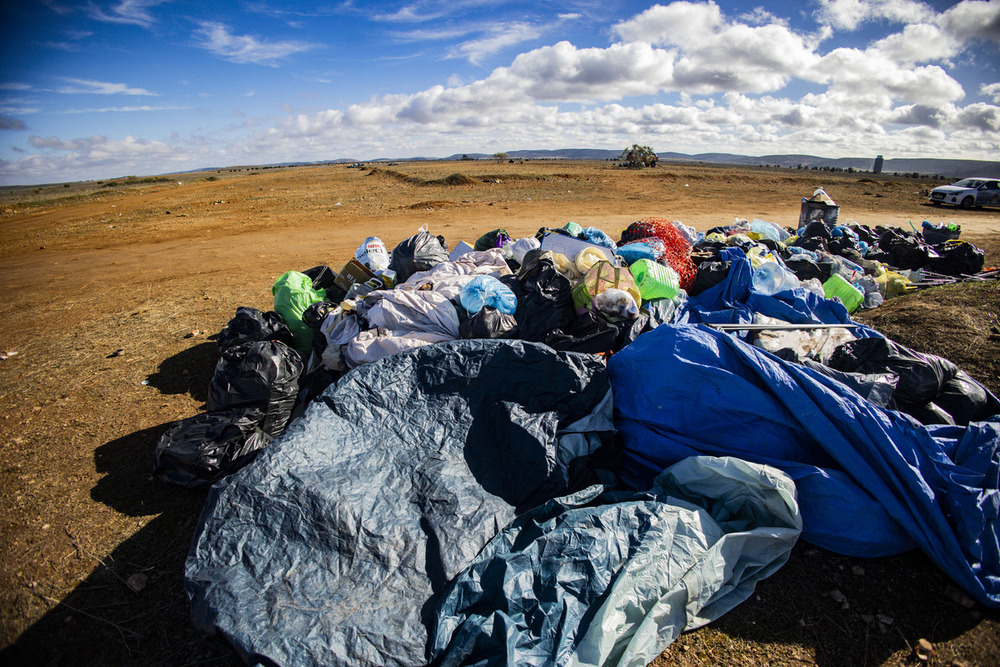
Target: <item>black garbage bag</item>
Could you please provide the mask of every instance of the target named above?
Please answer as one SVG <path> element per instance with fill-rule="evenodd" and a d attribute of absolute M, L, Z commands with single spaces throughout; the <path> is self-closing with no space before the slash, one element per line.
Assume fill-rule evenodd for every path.
<path fill-rule="evenodd" d="M 324 265 L 320 265 L 301 272 L 312 280 L 312 286 L 314 290 L 326 290 L 334 286 L 334 282 L 338 275 L 328 266 Z"/>
<path fill-rule="evenodd" d="M 803 281 L 815 278 L 824 283 L 823 273 L 818 264 L 809 256 L 798 254 L 791 257 L 785 260 L 785 264 L 799 279 Z"/>
<path fill-rule="evenodd" d="M 504 229 L 500 228 L 491 231 L 484 234 L 477 239 L 474 245 L 474 250 L 479 251 L 484 251 L 489 249 L 502 247 L 511 241 L 509 233 Z"/>
<path fill-rule="evenodd" d="M 893 396 L 897 402 L 915 405 L 923 405 L 935 399 L 946 383 L 957 375 L 959 368 L 951 362 L 941 357 L 917 352 L 886 338 L 872 337 L 850 341 L 838 347 L 826 364 L 837 370 L 869 374 L 894 373 L 899 377 Z"/>
<path fill-rule="evenodd" d="M 259 427 L 266 413 L 259 409 L 246 407 L 207 412 L 175 422 L 161 437 L 154 452 L 154 475 L 160 480 L 192 488 L 207 486 L 247 465 L 272 441 Z"/>
<path fill-rule="evenodd" d="M 601 353 L 615 350 L 620 334 L 619 329 L 600 313 L 588 310 L 574 319 L 565 329 L 555 330 L 545 340 L 546 344 L 555 349 L 569 351 L 588 353 Z"/>
<path fill-rule="evenodd" d="M 899 377 L 892 373 L 869 374 L 852 372 L 839 371 L 811 359 L 798 359 L 794 351 L 786 349 L 778 352 L 785 352 L 791 354 L 779 354 L 775 355 L 789 361 L 796 362 L 834 379 L 848 387 L 870 402 L 880 407 L 891 409 L 897 409 L 893 397 Z"/>
<path fill-rule="evenodd" d="M 901 411 L 906 413 L 915 418 L 921 423 L 925 425 L 955 425 L 955 420 L 944 409 L 932 402 L 922 405 L 902 404 L 898 406 Z"/>
<path fill-rule="evenodd" d="M 943 244 L 935 248 L 939 257 L 931 257 L 928 263 L 930 270 L 942 274 L 954 276 L 975 274 L 983 270 L 985 258 L 985 252 L 981 249 L 968 242 Z"/>
<path fill-rule="evenodd" d="M 518 305 L 514 316 L 518 324 L 520 339 L 537 342 L 546 342 L 550 333 L 557 330 L 562 331 L 571 324 L 575 318 L 575 309 L 572 298 L 570 282 L 554 268 L 552 260 L 545 256 L 545 252 L 538 249 L 527 252 L 525 256 L 521 268 L 516 276 L 504 276 L 499 280 L 512 290 L 517 298 Z"/>
<path fill-rule="evenodd" d="M 226 325 L 219 334 L 217 343 L 220 350 L 240 345 L 245 343 L 269 340 L 277 340 L 291 346 L 293 340 L 292 334 L 279 313 L 273 311 L 263 312 L 251 307 L 242 306 L 237 308 L 235 315 Z"/>
<path fill-rule="evenodd" d="M 938 255 L 925 243 L 914 236 L 894 237 L 889 242 L 886 250 L 892 257 L 891 265 L 899 269 L 910 270 L 922 268 L 928 264 L 931 257 Z"/>
<path fill-rule="evenodd" d="M 878 262 L 892 266 L 893 257 L 891 254 L 883 250 L 877 246 L 873 246 L 865 256 L 868 261 Z"/>
<path fill-rule="evenodd" d="M 312 349 L 316 354 L 321 356 L 327 345 L 326 337 L 322 334 L 321 327 L 324 321 L 331 311 L 335 310 L 339 306 L 331 301 L 324 300 L 312 303 L 304 311 L 302 317 L 303 322 L 314 332 L 312 339 Z"/>
<path fill-rule="evenodd" d="M 815 221 L 808 223 L 799 234 L 799 238 L 820 238 L 829 240 L 833 238 L 830 228 L 823 221 L 815 220 Z"/>
<path fill-rule="evenodd" d="M 856 233 L 859 239 L 871 247 L 878 243 L 878 235 L 867 225 L 852 224 L 847 227 Z"/>
<path fill-rule="evenodd" d="M 260 341 L 229 348 L 223 351 L 210 384 L 207 405 L 209 412 L 238 407 L 255 407 L 265 411 L 265 416 L 261 425 L 262 430 L 271 437 L 276 437 L 285 431 L 293 410 L 299 389 L 299 379 L 304 369 L 304 363 L 299 353 L 289 346 L 278 341 Z"/>
<path fill-rule="evenodd" d="M 422 231 L 399 243 L 392 251 L 389 268 L 396 273 L 397 283 L 405 282 L 412 274 L 430 269 L 442 262 L 449 261 L 449 251 L 443 236 L 435 236 L 426 231 Z"/>
<path fill-rule="evenodd" d="M 828 252 L 827 239 L 820 236 L 815 236 L 811 237 L 801 237 L 796 240 L 793 245 L 815 252 Z"/>
<path fill-rule="evenodd" d="M 955 424 L 964 426 L 972 422 L 982 421 L 1000 413 L 1000 400 L 981 384 L 972 378 L 964 371 L 960 369 L 955 376 L 946 382 L 938 396 L 934 399 L 934 403 L 953 418 Z"/>
<path fill-rule="evenodd" d="M 688 292 L 690 296 L 695 296 L 725 280 L 729 273 L 731 262 L 727 261 L 707 261 L 699 264 L 694 282 Z"/>
<path fill-rule="evenodd" d="M 516 318 L 512 315 L 505 314 L 491 306 L 484 306 L 474 315 L 470 315 L 465 308 L 458 304 L 455 309 L 459 314 L 459 331 L 462 339 L 512 339 L 520 337 Z"/>

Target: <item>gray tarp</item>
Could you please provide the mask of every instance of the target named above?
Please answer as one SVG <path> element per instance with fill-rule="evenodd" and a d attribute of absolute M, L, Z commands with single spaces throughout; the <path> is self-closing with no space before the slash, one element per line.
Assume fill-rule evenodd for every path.
<path fill-rule="evenodd" d="M 355 369 L 328 390 L 252 465 L 214 486 L 207 500 L 186 566 L 186 581 L 195 624 L 204 631 L 222 633 L 247 661 L 266 659 L 281 664 L 425 664 L 436 604 L 450 580 L 467 567 L 484 546 L 519 513 L 571 491 L 569 470 L 559 460 L 558 451 L 578 451 L 582 434 L 572 434 L 573 445 L 560 447 L 558 435 L 606 404 L 609 386 L 603 362 L 590 355 L 555 352 L 545 346 L 522 342 L 469 340 L 432 345 Z"/>
<path fill-rule="evenodd" d="M 641 667 L 654 660 L 683 630 L 697 628 L 717 618 L 750 596 L 757 582 L 783 566 L 802 529 L 792 479 L 777 469 L 730 458 L 692 457 L 676 464 L 660 475 L 648 493 L 609 492 L 599 485 L 550 502 L 519 517 L 484 549 L 473 565 L 460 575 L 441 603 L 432 656 L 434 663 L 446 667 L 461 665 L 625 665 Z"/>

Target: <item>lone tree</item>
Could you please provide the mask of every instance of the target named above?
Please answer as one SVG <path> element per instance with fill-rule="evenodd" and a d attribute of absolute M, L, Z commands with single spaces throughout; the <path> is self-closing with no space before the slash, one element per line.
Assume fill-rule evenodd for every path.
<path fill-rule="evenodd" d="M 653 149 L 648 146 L 642 146 L 634 143 L 631 147 L 626 147 L 620 157 L 621 162 L 623 166 L 637 169 L 656 166 L 658 158 Z"/>
<path fill-rule="evenodd" d="M 506 152 L 493 153 L 493 157 L 497 163 L 502 163 L 507 160 L 508 155 Z"/>

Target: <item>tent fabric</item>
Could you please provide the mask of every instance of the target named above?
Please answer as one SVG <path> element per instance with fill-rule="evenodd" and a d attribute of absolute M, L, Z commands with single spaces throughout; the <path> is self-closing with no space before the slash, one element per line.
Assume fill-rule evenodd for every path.
<path fill-rule="evenodd" d="M 988 606 L 1000 607 L 1000 543 L 997 522 L 1000 494 L 1000 417 L 964 426 L 923 426 L 904 414 L 877 407 L 836 380 L 808 368 L 783 361 L 732 336 L 700 327 L 665 325 L 645 334 L 609 360 L 608 368 L 615 397 L 616 422 L 625 445 L 625 474 L 636 488 L 644 488 L 663 467 L 690 455 L 729 455 L 782 468 L 796 481 L 804 524 L 803 539 L 846 555 L 875 556 L 901 552 L 914 543 L 971 595 Z"/>
<path fill-rule="evenodd" d="M 545 346 L 517 341 L 463 340 L 424 347 L 356 368 L 330 387 L 255 462 L 211 488 L 186 564 L 186 583 L 196 627 L 226 637 L 245 660 L 300 665 L 318 664 L 425 665 L 435 606 L 449 581 L 465 568 L 496 533 L 522 512 L 569 491 L 580 459 L 565 467 L 559 460 L 561 431 L 571 429 L 574 447 L 579 446 L 581 424 L 599 408 L 606 412 L 609 387 L 604 363 L 590 355 L 556 352 Z"/>
<path fill-rule="evenodd" d="M 472 565 L 459 575 L 441 603 L 430 661 L 441 667 L 461 665 L 624 665 L 645 667 L 684 630 L 697 628 L 721 616 L 751 595 L 756 583 L 784 565 L 801 529 L 793 481 L 779 470 L 730 458 L 690 457 L 660 475 L 649 492 L 637 493 L 614 491 L 602 484 L 552 501 L 521 516 L 489 543 Z"/>

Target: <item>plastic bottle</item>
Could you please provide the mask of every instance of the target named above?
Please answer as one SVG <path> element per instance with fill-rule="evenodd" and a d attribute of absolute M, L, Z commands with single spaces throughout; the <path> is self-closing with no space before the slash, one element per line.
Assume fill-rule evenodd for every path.
<path fill-rule="evenodd" d="M 799 282 L 796 276 L 775 262 L 765 262 L 754 271 L 751 282 L 753 290 L 764 295 L 773 295 L 782 291 L 799 287 Z"/>
<path fill-rule="evenodd" d="M 866 273 L 863 268 L 847 259 L 839 256 L 834 256 L 835 261 L 834 266 L 838 274 L 844 277 L 849 283 L 853 283 Z"/>
<path fill-rule="evenodd" d="M 662 298 L 672 299 L 677 297 L 680 291 L 679 284 L 680 280 L 675 270 L 670 267 L 645 259 L 640 259 L 629 267 L 643 300 Z"/>
<path fill-rule="evenodd" d="M 859 289 L 849 282 L 840 274 L 834 272 L 824 284 L 824 291 L 827 298 L 839 298 L 849 312 L 853 312 L 861 305 L 865 298 L 864 293 Z"/>

